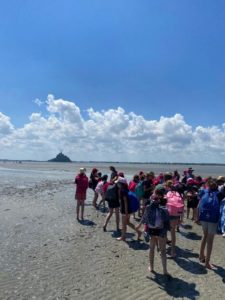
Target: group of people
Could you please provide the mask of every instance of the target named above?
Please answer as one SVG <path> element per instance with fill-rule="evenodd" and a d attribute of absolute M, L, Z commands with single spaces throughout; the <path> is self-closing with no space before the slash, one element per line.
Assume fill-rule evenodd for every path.
<path fill-rule="evenodd" d="M 160 251 L 161 255 L 162 265 L 165 276 L 170 277 L 167 267 L 166 245 L 170 243 L 171 247 L 170 254 L 172 258 L 176 258 L 176 232 L 182 224 L 186 205 L 186 217 L 190 218 L 190 212 L 192 209 L 192 214 L 191 219 L 197 224 L 202 226 L 203 231 L 203 235 L 200 247 L 199 258 L 200 262 L 205 264 L 206 268 L 210 269 L 214 268 L 210 261 L 215 233 L 220 233 L 225 239 L 225 179 L 222 175 L 215 179 L 210 177 L 206 178 L 194 175 L 194 171 L 191 167 L 184 171 L 181 177 L 177 170 L 172 173 L 161 173 L 157 176 L 152 172 L 145 173 L 141 171 L 133 176 L 132 180 L 128 182 L 125 177 L 123 172 L 119 172 L 112 166 L 110 166 L 110 179 L 107 175 L 103 175 L 94 167 L 88 179 L 85 168 L 80 168 L 79 174 L 75 178 L 76 189 L 75 196 L 77 203 L 76 211 L 78 220 L 84 220 L 84 202 L 86 199 L 86 193 L 88 188 L 92 189 L 94 193 L 92 204 L 95 209 L 99 209 L 102 205 L 105 209 L 105 203 L 108 203 L 108 211 L 103 226 L 103 231 L 107 231 L 107 225 L 114 212 L 116 217 L 116 229 L 119 235 L 117 240 L 122 241 L 126 240 L 127 225 L 137 233 L 137 239 L 139 240 L 143 234 L 146 241 L 150 243 L 149 252 L 149 271 L 154 273 L 154 253 L 156 248 Z M 132 200 L 135 196 L 139 204 L 136 210 L 133 211 Z M 135 225 L 131 220 L 131 215 L 139 221 L 139 225 Z M 169 230 L 171 235 L 171 240 L 169 240 L 168 235 Z M 122 221 L 122 225 L 120 230 L 120 221 Z M 138 220 L 136 217 L 137 212 Z"/>

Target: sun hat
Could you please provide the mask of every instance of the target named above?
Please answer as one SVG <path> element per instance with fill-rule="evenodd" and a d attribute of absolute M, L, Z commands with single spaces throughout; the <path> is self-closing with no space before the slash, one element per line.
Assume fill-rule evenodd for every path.
<path fill-rule="evenodd" d="M 80 173 L 82 174 L 86 172 L 86 168 L 80 168 Z"/>
<path fill-rule="evenodd" d="M 220 181 L 225 182 L 225 177 L 223 176 L 218 176 L 217 179 L 217 181 Z"/>

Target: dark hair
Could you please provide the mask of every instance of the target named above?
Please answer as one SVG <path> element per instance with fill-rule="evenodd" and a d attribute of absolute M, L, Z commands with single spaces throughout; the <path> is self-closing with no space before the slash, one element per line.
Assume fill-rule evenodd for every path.
<path fill-rule="evenodd" d="M 104 181 L 107 181 L 108 177 L 108 175 L 104 174 L 106 175 L 103 175 L 101 179 Z"/>
<path fill-rule="evenodd" d="M 156 194 L 154 195 L 160 196 L 164 196 L 164 191 L 161 189 L 156 189 L 154 193 Z"/>

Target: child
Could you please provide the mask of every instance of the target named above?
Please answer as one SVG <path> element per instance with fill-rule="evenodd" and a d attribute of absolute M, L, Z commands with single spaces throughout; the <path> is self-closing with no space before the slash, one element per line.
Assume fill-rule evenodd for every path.
<path fill-rule="evenodd" d="M 198 210 L 197 208 L 199 203 L 198 192 L 198 187 L 196 186 L 191 186 L 187 192 L 186 194 L 187 204 L 187 219 L 189 219 L 190 209 L 194 210 L 193 211 L 192 215 L 192 219 L 190 220 L 197 222 L 198 218 Z"/>
<path fill-rule="evenodd" d="M 137 232 L 137 239 L 139 240 L 142 233 L 139 229 L 135 228 L 135 226 L 134 224 L 130 222 L 130 214 L 132 213 L 129 202 L 128 193 L 129 192 L 127 183 L 126 179 L 122 177 L 118 177 L 118 179 L 114 182 L 117 184 L 119 192 L 120 207 L 120 211 L 122 216 L 122 230 L 121 235 L 117 240 L 121 241 L 125 241 L 126 239 L 127 226 L 128 226 Z"/>
<path fill-rule="evenodd" d="M 103 202 L 103 208 L 105 211 L 105 201 L 104 197 L 103 186 L 107 183 L 108 175 L 103 175 L 97 185 L 95 189 L 95 192 L 99 194 L 101 197 L 102 198 L 98 205 L 97 204 L 96 202 L 96 207 L 99 208 L 100 208 L 100 207 Z"/>
<path fill-rule="evenodd" d="M 88 178 L 85 173 L 86 169 L 84 168 L 80 168 L 80 172 L 79 173 L 75 178 L 74 184 L 76 184 L 76 187 L 75 198 L 77 201 L 76 214 L 77 212 L 77 220 L 79 220 L 80 210 L 80 206 L 81 208 L 81 219 L 83 222 L 84 218 L 84 202 L 86 199 L 86 193 L 88 186 Z"/>
<path fill-rule="evenodd" d="M 154 272 L 154 254 L 155 246 L 159 245 L 159 249 L 161 253 L 161 257 L 163 270 L 163 273 L 169 280 L 171 277 L 167 270 L 166 246 L 166 236 L 167 232 L 170 228 L 169 221 L 169 215 L 167 210 L 165 204 L 164 194 L 162 190 L 155 190 L 154 196 L 154 200 L 151 200 L 149 205 L 146 208 L 143 216 L 141 222 L 137 228 L 139 229 L 142 223 L 148 225 L 148 230 L 150 237 L 149 260 L 149 265 L 148 269 L 150 272 Z"/>

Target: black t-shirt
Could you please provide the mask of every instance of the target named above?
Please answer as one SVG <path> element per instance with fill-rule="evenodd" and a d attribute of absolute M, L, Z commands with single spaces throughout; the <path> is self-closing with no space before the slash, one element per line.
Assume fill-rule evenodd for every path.
<path fill-rule="evenodd" d="M 152 188 L 153 190 L 152 186 L 153 184 L 151 179 L 147 180 L 144 180 L 143 183 L 144 190 L 147 189 L 148 189 L 148 190 L 144 192 L 143 198 L 145 199 L 149 199 L 152 193 Z"/>

